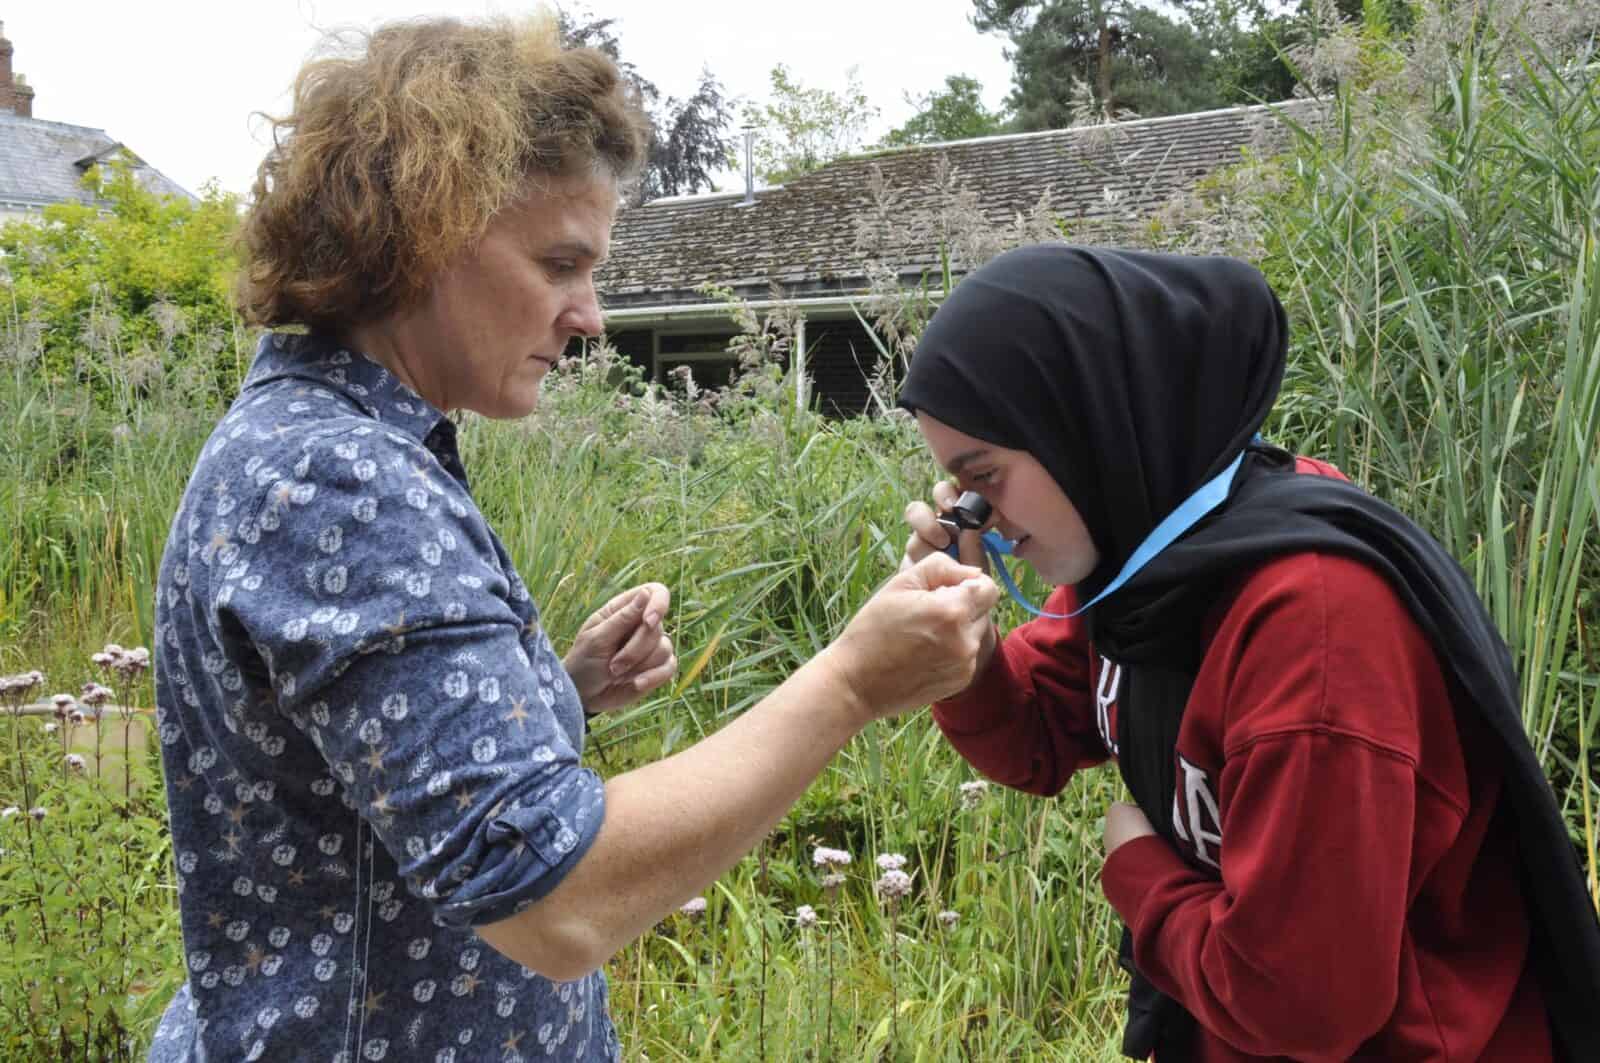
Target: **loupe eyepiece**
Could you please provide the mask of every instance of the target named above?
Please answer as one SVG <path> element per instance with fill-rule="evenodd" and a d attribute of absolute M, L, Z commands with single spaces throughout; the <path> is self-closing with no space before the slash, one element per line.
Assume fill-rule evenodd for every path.
<path fill-rule="evenodd" d="M 979 530 L 988 522 L 992 513 L 992 506 L 978 492 L 968 491 L 961 494 L 953 506 L 938 516 L 939 523 L 944 526 L 953 538 L 961 530 Z"/>

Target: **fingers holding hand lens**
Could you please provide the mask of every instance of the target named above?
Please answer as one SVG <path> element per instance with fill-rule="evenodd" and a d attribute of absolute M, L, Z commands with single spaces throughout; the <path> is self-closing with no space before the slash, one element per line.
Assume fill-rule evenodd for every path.
<path fill-rule="evenodd" d="M 947 480 L 940 480 L 933 485 L 932 494 L 933 506 L 921 500 L 912 501 L 905 510 L 905 518 L 911 530 L 900 567 L 903 572 L 932 553 L 945 551 L 951 540 L 949 530 L 938 521 L 939 514 L 951 510 L 959 496 L 957 488 Z M 976 567 L 985 572 L 989 572 L 989 563 L 981 541 L 981 532 L 977 530 L 962 530 L 959 535 L 959 559 L 962 563 Z"/>

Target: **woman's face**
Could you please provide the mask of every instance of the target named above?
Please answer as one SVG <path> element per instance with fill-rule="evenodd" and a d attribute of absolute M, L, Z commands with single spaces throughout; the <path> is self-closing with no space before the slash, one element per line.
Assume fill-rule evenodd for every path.
<path fill-rule="evenodd" d="M 1078 511 L 1042 465 L 1029 452 L 1002 448 L 967 435 L 920 411 L 916 422 L 935 460 L 955 477 L 961 489 L 979 492 L 994 508 L 994 527 L 1006 537 L 1017 541 L 1016 556 L 1028 562 L 1043 579 L 1055 585 L 1074 585 L 1088 576 L 1099 563 L 1099 553 Z"/>
<path fill-rule="evenodd" d="M 615 182 L 606 176 L 551 177 L 493 218 L 481 242 L 446 268 L 420 303 L 396 316 L 389 332 L 391 359 L 367 350 L 386 363 L 397 355 L 407 383 L 440 409 L 466 408 L 492 418 L 521 418 L 536 408 L 542 380 L 557 363 L 571 337 L 599 335 L 603 327 L 592 275 L 607 254 L 618 194 Z"/>

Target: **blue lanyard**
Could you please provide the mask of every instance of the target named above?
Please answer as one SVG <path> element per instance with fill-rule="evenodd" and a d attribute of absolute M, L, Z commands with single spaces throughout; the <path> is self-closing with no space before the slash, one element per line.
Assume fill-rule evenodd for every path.
<path fill-rule="evenodd" d="M 984 533 L 981 542 L 1005 588 L 1013 600 L 1029 613 L 1042 618 L 1063 619 L 1078 616 L 1117 590 L 1159 554 L 1226 499 L 1233 479 L 1246 455 L 1242 451 L 1223 472 L 1203 485 L 1160 522 L 1136 549 L 1114 579 L 1100 593 L 1069 614 L 1045 613 L 1025 598 L 1002 559 L 1013 553 L 1015 543 L 993 530 Z M 958 558 L 958 545 L 953 542 L 944 552 Z"/>

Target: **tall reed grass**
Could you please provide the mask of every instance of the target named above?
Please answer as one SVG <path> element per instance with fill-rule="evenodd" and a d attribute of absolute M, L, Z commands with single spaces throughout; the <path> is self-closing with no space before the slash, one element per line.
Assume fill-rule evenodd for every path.
<path fill-rule="evenodd" d="M 1276 209 L 1263 213 L 1268 269 L 1296 319 L 1296 355 L 1276 428 L 1303 449 L 1329 455 L 1352 475 L 1426 525 L 1470 571 L 1515 657 L 1523 685 L 1524 725 L 1563 795 L 1595 880 L 1593 808 L 1600 786 L 1589 752 L 1600 707 L 1600 651 L 1592 635 L 1600 611 L 1600 294 L 1600 106 L 1591 67 L 1553 59 L 1516 27 L 1507 36 L 1470 36 L 1438 63 L 1439 82 L 1421 94 L 1381 80 L 1372 92 L 1337 96 L 1329 130 L 1302 130 Z"/>

